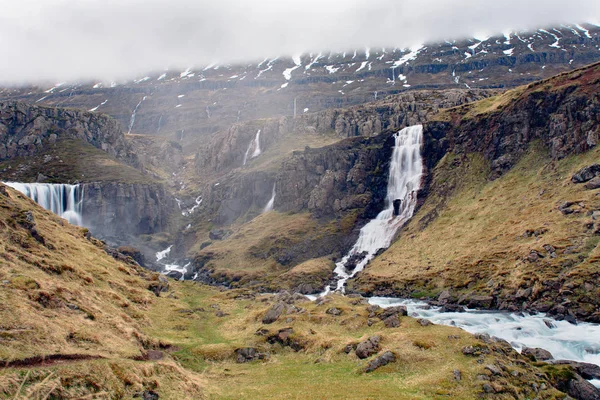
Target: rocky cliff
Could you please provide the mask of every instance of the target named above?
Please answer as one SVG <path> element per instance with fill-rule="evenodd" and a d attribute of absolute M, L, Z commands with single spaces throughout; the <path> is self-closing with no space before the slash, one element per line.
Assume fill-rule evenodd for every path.
<path fill-rule="evenodd" d="M 254 121 L 234 125 L 226 131 L 217 133 L 201 149 L 196 156 L 196 166 L 198 170 L 210 169 L 216 172 L 242 166 L 249 143 L 255 138 L 257 131 L 261 130 L 260 139 L 262 152 L 282 141 L 290 141 L 288 136 L 327 135 L 337 138 L 345 138 L 359 136 L 374 136 L 385 130 L 398 130 L 404 127 L 425 122 L 441 109 L 463 105 L 496 94 L 496 91 L 486 90 L 470 90 L 456 89 L 437 91 L 415 91 L 389 96 L 379 101 L 370 102 L 363 105 L 341 109 L 337 108 L 299 116 Z M 302 143 L 299 141 L 297 150 L 303 149 Z"/>
<path fill-rule="evenodd" d="M 167 230 L 169 226 L 170 216 L 176 208 L 175 201 L 162 184 L 135 184 L 107 183 L 92 183 L 83 185 L 84 194 L 83 213 L 83 222 L 96 236 L 110 240 L 111 242 L 123 244 L 131 240 L 131 237 L 146 234 L 151 234 Z"/>
<path fill-rule="evenodd" d="M 11 158 L 28 157 L 33 155 L 61 139 L 80 139 L 118 159 L 132 166 L 139 167 L 140 165 L 135 154 L 125 138 L 117 121 L 106 115 L 84 112 L 70 109 L 35 106 L 13 101 L 2 101 L 0 105 L 0 161 Z"/>
<path fill-rule="evenodd" d="M 459 153 L 480 152 L 491 162 L 492 177 L 497 177 L 514 166 L 532 141 L 538 140 L 547 145 L 552 158 L 559 160 L 571 154 L 581 153 L 597 146 L 600 133 L 600 64 L 594 64 L 590 66 L 516 89 L 484 101 L 452 109 L 440 114 L 432 123 L 426 125 L 424 133 L 430 153 L 428 159 L 428 163 L 436 163 L 448 150 Z"/>

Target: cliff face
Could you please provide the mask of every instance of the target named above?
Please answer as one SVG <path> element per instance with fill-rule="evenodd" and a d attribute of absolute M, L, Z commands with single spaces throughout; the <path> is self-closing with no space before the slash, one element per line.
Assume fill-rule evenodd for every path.
<path fill-rule="evenodd" d="M 128 184 L 106 183 L 91 183 L 84 185 L 83 221 L 85 225 L 89 227 L 93 234 L 103 238 L 109 239 L 117 243 L 128 243 L 126 241 L 132 235 L 150 234 L 167 230 L 171 212 L 177 208 L 174 200 L 162 184 Z"/>
<path fill-rule="evenodd" d="M 553 159 L 561 159 L 570 154 L 579 154 L 592 148 L 598 144 L 600 129 L 600 64 L 595 64 L 588 67 L 532 84 L 526 87 L 516 89 L 494 98 L 450 110 L 440 115 L 439 120 L 426 125 L 424 133 L 429 151 L 428 163 L 435 163 L 448 151 L 463 153 L 478 152 L 484 154 L 485 158 L 490 161 L 492 170 L 491 177 L 498 177 L 514 166 L 532 141 L 538 140 L 548 147 Z"/>
<path fill-rule="evenodd" d="M 339 216 L 350 210 L 356 209 L 365 210 L 365 217 L 370 217 L 383 207 L 390 159 L 394 143 L 392 136 L 395 131 L 387 131 L 373 138 L 358 138 L 345 140 L 339 143 L 319 149 L 307 149 L 303 152 L 298 152 L 284 162 L 277 176 L 275 206 L 277 210 L 297 212 L 307 210 L 318 216 Z"/>
<path fill-rule="evenodd" d="M 380 101 L 373 102 L 360 106 L 341 109 L 334 109 L 298 116 L 254 121 L 232 126 L 229 130 L 217 133 L 199 152 L 196 157 L 196 166 L 198 170 L 211 170 L 216 172 L 242 166 L 245 154 L 251 141 L 255 138 L 257 131 L 261 129 L 260 140 L 263 152 L 291 135 L 310 135 L 319 134 L 342 138 L 361 136 L 367 137 L 376 135 L 385 130 L 398 130 L 406 126 L 424 123 L 441 109 L 453 107 L 488 97 L 496 93 L 495 91 L 454 89 L 439 91 L 416 91 L 390 96 Z"/>
<path fill-rule="evenodd" d="M 31 156 L 41 151 L 48 145 L 54 143 L 60 139 L 80 139 L 132 166 L 139 167 L 139 163 L 135 154 L 126 140 L 117 121 L 108 116 L 104 115 L 61 108 L 40 107 L 13 101 L 2 101 L 0 105 L 0 161 L 11 158 Z"/>

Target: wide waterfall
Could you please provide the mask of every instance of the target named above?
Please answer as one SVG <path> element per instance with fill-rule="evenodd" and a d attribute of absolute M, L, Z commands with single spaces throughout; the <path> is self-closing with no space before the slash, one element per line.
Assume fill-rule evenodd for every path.
<path fill-rule="evenodd" d="M 7 185 L 19 191 L 27 196 L 44 208 L 66 219 L 72 224 L 82 226 L 82 211 L 84 195 L 83 187 L 79 185 L 38 183 L 27 183 L 3 182 Z"/>
<path fill-rule="evenodd" d="M 362 228 L 357 241 L 346 256 L 337 264 L 334 272 L 337 276 L 338 280 L 336 289 L 343 292 L 346 281 L 364 269 L 368 262 L 372 260 L 379 250 L 389 247 L 396 233 L 413 215 L 417 200 L 417 192 L 420 188 L 423 165 L 420 149 L 422 141 L 422 125 L 415 125 L 403 129 L 395 135 L 395 144 L 391 160 L 384 210 Z M 322 294 L 326 294 L 332 289 L 328 286 Z"/>
<path fill-rule="evenodd" d="M 252 149 L 252 154 L 250 155 L 250 159 L 257 157 L 262 153 L 260 145 L 260 136 L 261 130 L 258 130 L 254 139 L 250 142 L 244 157 L 243 161 L 243 165 L 246 165 L 250 152 Z"/>
<path fill-rule="evenodd" d="M 267 204 L 263 210 L 263 213 L 273 210 L 274 206 L 275 197 L 276 193 L 276 184 L 274 184 L 273 187 L 272 191 L 272 195 L 270 199 Z"/>

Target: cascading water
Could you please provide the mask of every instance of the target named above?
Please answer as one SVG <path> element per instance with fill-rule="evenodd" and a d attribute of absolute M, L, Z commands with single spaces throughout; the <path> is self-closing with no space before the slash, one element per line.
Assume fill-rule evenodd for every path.
<path fill-rule="evenodd" d="M 133 111 L 131 116 L 130 121 L 128 132 L 128 134 L 131 134 L 132 129 L 134 125 L 136 117 L 136 114 L 138 109 L 142 103 L 142 102 L 146 100 L 147 96 L 144 96 L 141 100 L 136 106 Z"/>
<path fill-rule="evenodd" d="M 273 187 L 272 191 L 272 195 L 270 199 L 267 204 L 263 210 L 263 213 L 273 210 L 274 206 L 275 197 L 276 193 L 275 188 L 276 190 L 276 184 L 274 184 Z"/>
<path fill-rule="evenodd" d="M 44 208 L 66 219 L 72 224 L 82 226 L 82 210 L 84 195 L 83 187 L 79 185 L 38 183 L 29 183 L 3 182 L 7 185 L 24 194 Z"/>
<path fill-rule="evenodd" d="M 422 141 L 422 125 L 415 125 L 403 129 L 395 135 L 395 144 L 391 161 L 384 209 L 372 220 L 361 229 L 358 240 L 345 257 L 337 263 L 334 272 L 338 278 L 336 290 L 343 291 L 346 281 L 364 269 L 368 262 L 372 260 L 379 250 L 389 247 L 395 234 L 413 215 L 416 205 L 417 192 L 420 188 L 423 165 L 420 149 Z M 331 287 L 327 286 L 321 295 L 325 295 L 331 291 Z M 355 264 L 354 268 L 348 268 L 350 264 Z"/>
<path fill-rule="evenodd" d="M 260 136 L 261 130 L 258 130 L 254 139 L 250 142 L 244 157 L 243 161 L 243 165 L 246 165 L 250 151 L 253 150 L 252 154 L 250 155 L 250 159 L 257 157 L 262 153 L 260 146 Z"/>

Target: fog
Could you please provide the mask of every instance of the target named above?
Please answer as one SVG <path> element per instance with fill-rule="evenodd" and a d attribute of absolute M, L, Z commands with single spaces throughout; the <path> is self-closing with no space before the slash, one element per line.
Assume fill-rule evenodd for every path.
<path fill-rule="evenodd" d="M 522 30 L 564 23 L 593 22 L 600 20 L 600 2 L 585 0 L 538 0 L 508 0 L 498 1 L 468 0 L 422 0 L 418 1 L 372 0 L 235 1 L 231 0 L 207 1 L 179 0 L 0 0 L 0 41 L 3 57 L 0 67 L 0 83 L 17 83 L 48 81 L 54 82 L 96 79 L 108 81 L 135 77 L 153 71 L 200 66 L 214 62 L 223 63 L 249 62 L 275 56 L 291 55 L 303 52 L 339 51 L 368 47 L 409 47 L 419 43 L 493 34 L 509 30 Z"/>

